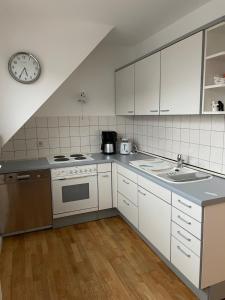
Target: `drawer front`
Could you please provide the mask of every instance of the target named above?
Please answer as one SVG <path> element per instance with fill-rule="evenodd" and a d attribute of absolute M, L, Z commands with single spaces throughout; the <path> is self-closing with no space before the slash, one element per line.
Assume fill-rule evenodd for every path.
<path fill-rule="evenodd" d="M 138 208 L 132 203 L 122 195 L 119 192 L 118 194 L 118 209 L 128 220 L 131 223 L 137 228 L 138 228 Z"/>
<path fill-rule="evenodd" d="M 180 196 L 174 193 L 172 193 L 172 205 L 190 216 L 200 222 L 202 221 L 202 207 Z"/>
<path fill-rule="evenodd" d="M 200 256 L 201 244 L 200 240 L 195 237 L 187 231 L 185 230 L 181 227 L 173 222 L 172 223 L 172 233 L 173 237 L 174 237 L 182 243 L 188 248 L 192 251 L 197 255 Z"/>
<path fill-rule="evenodd" d="M 136 184 L 125 177 L 119 174 L 118 175 L 118 192 L 119 192 L 132 202 L 133 204 L 137 206 L 138 205 L 137 196 L 137 184 Z"/>
<path fill-rule="evenodd" d="M 97 167 L 98 172 L 111 172 L 111 163 L 106 163 L 102 164 L 98 164 Z"/>
<path fill-rule="evenodd" d="M 202 224 L 189 216 L 180 211 L 173 207 L 172 208 L 172 219 L 175 223 L 179 225 L 186 230 L 196 237 L 201 240 L 201 232 Z"/>
<path fill-rule="evenodd" d="M 125 177 L 129 179 L 135 183 L 137 183 L 137 174 L 136 174 L 128 169 L 123 167 L 119 165 L 117 165 L 117 172 Z"/>
<path fill-rule="evenodd" d="M 154 194 L 158 197 L 162 199 L 170 204 L 171 204 L 171 193 L 170 191 L 151 181 L 141 176 L 138 176 L 138 185 L 142 187 L 148 191 Z"/>
<path fill-rule="evenodd" d="M 181 243 L 178 241 L 173 237 L 172 236 L 171 243 L 171 261 L 174 266 L 185 276 L 197 287 L 199 287 L 200 266 L 200 258 L 192 252 Z"/>

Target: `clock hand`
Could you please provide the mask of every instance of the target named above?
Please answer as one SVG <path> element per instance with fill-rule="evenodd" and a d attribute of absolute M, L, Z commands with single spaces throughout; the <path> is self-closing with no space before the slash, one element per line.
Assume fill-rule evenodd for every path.
<path fill-rule="evenodd" d="M 28 74 L 26 68 L 24 66 L 24 69 L 26 73 L 26 74 L 28 78 Z"/>
<path fill-rule="evenodd" d="M 25 69 L 25 67 L 24 67 L 19 77 L 19 79 L 20 79 Z"/>

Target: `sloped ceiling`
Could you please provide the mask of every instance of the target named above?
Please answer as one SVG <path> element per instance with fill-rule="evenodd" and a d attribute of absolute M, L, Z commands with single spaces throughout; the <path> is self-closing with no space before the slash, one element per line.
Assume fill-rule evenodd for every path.
<path fill-rule="evenodd" d="M 1 144 L 6 143 L 12 136 L 34 113 L 81 63 L 107 34 L 112 29 L 111 25 L 92 23 L 65 16 L 45 16 L 29 14 L 29 10 L 25 15 L 23 6 L 23 14 L 18 13 L 16 16 L 12 17 L 8 14 L 0 15 L 0 34 L 1 38 L 0 57 L 0 128 Z M 12 79 L 8 72 L 8 61 L 11 55 L 19 51 L 27 51 L 33 53 L 40 61 L 42 68 L 41 76 L 38 81 L 32 84 L 26 85 L 19 83 Z"/>

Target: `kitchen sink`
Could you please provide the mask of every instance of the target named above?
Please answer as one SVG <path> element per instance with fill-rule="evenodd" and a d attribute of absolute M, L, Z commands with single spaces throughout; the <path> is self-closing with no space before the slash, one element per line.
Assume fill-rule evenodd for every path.
<path fill-rule="evenodd" d="M 179 183 L 185 183 L 205 180 L 213 178 L 212 177 L 212 176 L 206 173 L 202 172 L 186 167 L 178 168 L 176 167 L 176 163 L 157 158 L 152 158 L 148 160 L 134 161 L 133 160 L 130 164 L 135 167 L 145 172 L 161 179 L 168 182 Z"/>
<path fill-rule="evenodd" d="M 167 181 L 179 183 L 186 182 L 190 182 L 203 180 L 212 178 L 212 176 L 206 173 L 201 172 L 188 168 L 184 167 L 179 169 L 177 168 L 175 168 L 171 170 L 168 172 L 163 172 L 158 174 L 158 178 L 159 177 Z"/>

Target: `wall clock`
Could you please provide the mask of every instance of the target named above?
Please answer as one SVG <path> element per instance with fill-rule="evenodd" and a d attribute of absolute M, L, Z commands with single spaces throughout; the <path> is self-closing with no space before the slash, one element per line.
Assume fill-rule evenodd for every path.
<path fill-rule="evenodd" d="M 21 83 L 27 84 L 35 82 L 39 77 L 41 73 L 41 67 L 39 62 L 35 56 L 30 53 L 24 52 L 18 52 L 11 56 L 8 63 L 8 67 L 10 75 L 16 80 Z"/>

